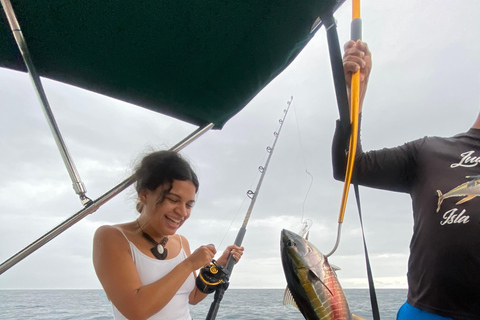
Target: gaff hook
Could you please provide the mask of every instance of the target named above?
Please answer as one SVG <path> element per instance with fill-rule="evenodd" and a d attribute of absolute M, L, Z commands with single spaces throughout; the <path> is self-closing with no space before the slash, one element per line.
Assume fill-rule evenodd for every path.
<path fill-rule="evenodd" d="M 343 190 L 341 206 L 339 215 L 337 237 L 335 245 L 332 251 L 325 256 L 328 257 L 332 255 L 336 250 L 339 244 L 340 239 L 341 227 L 344 218 L 350 185 L 353 173 L 358 137 L 359 105 L 360 71 L 358 71 L 352 75 L 351 86 L 351 102 L 350 106 L 351 128 L 349 147 L 344 186 Z M 361 40 L 361 30 L 360 7 L 360 0 L 352 0 L 352 7 L 351 38 L 353 41 Z"/>

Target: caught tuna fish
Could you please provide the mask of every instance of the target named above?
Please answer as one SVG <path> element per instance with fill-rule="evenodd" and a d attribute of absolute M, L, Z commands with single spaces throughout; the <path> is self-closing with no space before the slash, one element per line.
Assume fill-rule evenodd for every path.
<path fill-rule="evenodd" d="M 281 233 L 281 254 L 284 271 L 288 287 L 284 300 L 284 304 L 291 304 L 297 307 L 307 320 L 359 320 L 364 319 L 350 313 L 346 298 L 335 273 L 329 264 L 326 257 L 307 240 L 292 232 L 284 229 Z"/>

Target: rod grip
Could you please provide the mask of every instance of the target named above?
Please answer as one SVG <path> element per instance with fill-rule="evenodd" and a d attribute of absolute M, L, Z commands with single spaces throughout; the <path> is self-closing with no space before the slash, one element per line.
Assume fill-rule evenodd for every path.
<path fill-rule="evenodd" d="M 362 22 L 361 18 L 356 18 L 352 20 L 351 25 L 351 40 L 357 41 L 358 40 L 362 40 Z"/>
<path fill-rule="evenodd" d="M 243 226 L 242 226 L 239 231 L 235 240 L 234 244 L 240 247 L 242 243 L 246 232 L 246 228 Z"/>
<path fill-rule="evenodd" d="M 219 287 L 216 291 L 214 299 L 214 301 L 212 302 L 207 315 L 206 320 L 211 320 L 216 319 L 217 314 L 220 306 L 220 303 L 223 298 L 224 292 L 226 291 L 222 288 L 224 287 Z"/>
<path fill-rule="evenodd" d="M 236 262 L 232 254 L 230 254 L 227 261 L 225 268 L 227 271 L 227 277 L 230 278 L 231 273 Z M 234 244 L 240 247 L 242 243 L 246 232 L 246 228 L 242 226 L 239 231 L 235 240 Z"/>

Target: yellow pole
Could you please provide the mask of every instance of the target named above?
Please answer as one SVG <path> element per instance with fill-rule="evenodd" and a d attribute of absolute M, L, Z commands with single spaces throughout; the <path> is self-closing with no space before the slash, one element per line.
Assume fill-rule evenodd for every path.
<path fill-rule="evenodd" d="M 350 110 L 351 120 L 351 131 L 347 164 L 346 172 L 339 218 L 338 223 L 343 223 L 350 185 L 353 172 L 354 163 L 356 152 L 358 136 L 359 101 L 360 71 L 358 71 L 352 75 L 351 88 Z M 361 30 L 354 33 L 353 29 L 355 20 L 359 21 L 360 17 L 360 0 L 352 0 L 352 40 L 356 41 L 359 40 Z"/>

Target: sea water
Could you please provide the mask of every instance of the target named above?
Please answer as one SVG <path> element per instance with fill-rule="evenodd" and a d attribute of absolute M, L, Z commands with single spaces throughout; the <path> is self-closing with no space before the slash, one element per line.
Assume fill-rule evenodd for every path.
<path fill-rule="evenodd" d="M 100 320 L 113 319 L 111 306 L 103 290 L 0 290 L 0 319 L 17 319 L 48 320 L 73 319 Z M 291 306 L 282 306 L 284 290 L 280 289 L 228 289 L 225 294 L 220 306 L 216 319 L 276 320 L 303 320 L 304 318 L 298 310 Z M 376 292 L 382 320 L 394 320 L 398 309 L 404 302 L 406 298 L 406 289 L 378 289 Z M 368 289 L 345 289 L 345 293 L 349 302 L 350 310 L 354 313 L 367 319 L 372 319 L 369 294 Z M 191 306 L 192 317 L 196 320 L 205 319 L 213 299 L 212 294 L 196 306 Z"/>

